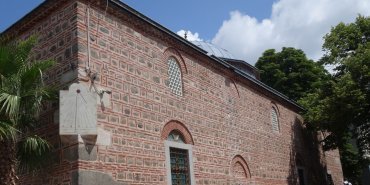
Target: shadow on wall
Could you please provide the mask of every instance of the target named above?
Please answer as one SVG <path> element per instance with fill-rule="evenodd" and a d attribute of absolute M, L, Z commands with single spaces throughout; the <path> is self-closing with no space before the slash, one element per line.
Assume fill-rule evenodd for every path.
<path fill-rule="evenodd" d="M 310 184 L 321 185 L 330 185 L 327 181 L 327 172 L 325 162 L 325 157 L 318 138 L 318 135 L 314 132 L 307 130 L 300 119 L 297 116 L 292 126 L 291 142 L 292 142 L 290 154 L 289 175 L 287 180 L 289 185 L 306 185 Z"/>

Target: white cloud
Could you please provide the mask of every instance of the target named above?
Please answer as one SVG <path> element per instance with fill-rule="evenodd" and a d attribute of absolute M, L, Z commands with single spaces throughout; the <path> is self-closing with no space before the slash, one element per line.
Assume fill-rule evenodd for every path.
<path fill-rule="evenodd" d="M 181 30 L 177 32 L 178 35 L 184 38 L 186 32 L 187 38 L 187 40 L 190 41 L 202 41 L 202 40 L 199 36 L 199 35 L 196 31 L 194 34 L 190 31 Z"/>
<path fill-rule="evenodd" d="M 332 26 L 336 25 L 341 21 L 346 23 L 353 22 L 358 14 L 370 16 L 370 1 L 360 0 L 279 0 L 273 4 L 270 18 L 259 21 L 255 18 L 248 15 L 243 14 L 238 11 L 234 11 L 230 13 L 230 19 L 225 20 L 212 41 L 215 44 L 226 49 L 239 59 L 244 59 L 253 65 L 266 49 L 274 48 L 280 51 L 282 47 L 295 47 L 304 50 L 308 57 L 317 60 L 322 56 L 322 52 L 323 36 L 329 32 Z"/>

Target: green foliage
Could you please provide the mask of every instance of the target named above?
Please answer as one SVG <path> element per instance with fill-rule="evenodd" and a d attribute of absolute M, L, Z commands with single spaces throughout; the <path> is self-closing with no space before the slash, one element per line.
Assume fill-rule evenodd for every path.
<path fill-rule="evenodd" d="M 305 97 L 300 103 L 306 107 L 308 111 L 304 116 L 309 125 L 319 130 L 325 131 L 330 134 L 324 139 L 325 149 L 330 149 L 339 148 L 345 177 L 351 179 L 356 185 L 363 166 L 369 165 L 369 158 L 365 158 L 365 152 L 369 151 L 370 137 L 370 17 L 359 16 L 354 23 L 347 24 L 341 23 L 332 28 L 331 32 L 324 37 L 324 43 L 323 48 L 326 55 L 318 62 L 325 65 L 334 65 L 335 69 L 330 79 L 322 89 L 309 96 Z M 351 146 L 350 139 L 354 139 L 357 141 L 358 151 L 354 150 Z"/>
<path fill-rule="evenodd" d="M 359 16 L 354 23 L 347 24 L 341 23 L 332 29 L 331 32 L 324 37 L 325 41 L 323 46 L 325 54 L 320 62 L 329 65 L 336 65 L 335 74 L 333 74 L 331 86 L 327 87 L 326 93 L 322 93 L 321 98 L 324 104 L 324 110 L 328 115 L 319 119 L 309 119 L 310 122 L 315 123 L 323 122 L 328 125 L 324 128 L 338 136 L 344 135 L 350 131 L 354 137 L 359 140 L 359 145 L 360 153 L 368 149 L 370 141 L 369 133 L 370 113 L 370 17 Z M 342 144 L 338 142 L 333 146 L 339 146 Z M 336 140 L 341 141 L 338 137 Z"/>
<path fill-rule="evenodd" d="M 370 150 L 370 17 L 358 16 L 355 22 L 347 24 L 341 23 L 331 29 L 331 32 L 324 37 L 323 49 L 325 54 L 315 65 L 311 60 L 307 60 L 303 52 L 292 48 L 284 48 L 281 52 L 277 53 L 273 50 L 267 50 L 255 65 L 261 70 L 261 77 L 262 81 L 297 101 L 308 110 L 303 113 L 307 127 L 314 131 L 321 131 L 327 134 L 323 141 L 325 151 L 339 147 L 344 175 L 348 179 L 355 184 L 358 184 L 361 170 L 363 166 L 369 165 L 369 158 L 364 157 L 365 152 Z M 318 65 L 331 65 L 335 67 L 334 73 L 330 74 L 323 72 L 323 68 Z M 358 149 L 354 149 L 352 142 L 354 138 L 357 142 Z"/>
<path fill-rule="evenodd" d="M 40 137 L 36 135 L 32 135 L 34 136 L 29 136 L 23 140 L 19 142 L 18 143 L 17 149 L 17 154 L 18 158 L 23 160 L 19 161 L 20 170 L 28 170 L 39 169 L 49 160 L 44 160 L 46 159 L 50 159 L 51 147 L 47 141 Z"/>
<path fill-rule="evenodd" d="M 275 52 L 275 49 L 266 50 L 261 57 L 257 60 L 256 66 L 260 71 L 261 80 L 268 85 L 281 92 L 282 92 L 290 98 L 294 100 L 298 100 L 301 98 L 314 91 L 321 86 L 323 79 L 327 78 L 324 68 L 320 65 L 308 59 L 303 51 L 298 49 L 292 48 L 287 48 L 283 47 L 281 52 Z"/>
<path fill-rule="evenodd" d="M 0 120 L 0 141 L 5 140 L 14 140 L 16 138 L 17 130 L 17 129 L 13 127 L 12 123 L 7 120 Z"/>
<path fill-rule="evenodd" d="M 31 132 L 39 126 L 38 117 L 42 103 L 47 99 L 51 99 L 55 97 L 55 93 L 51 88 L 44 85 L 43 80 L 43 73 L 52 66 L 54 65 L 54 62 L 49 60 L 41 61 L 34 61 L 31 54 L 32 49 L 36 43 L 37 38 L 33 36 L 23 41 L 12 41 L 2 38 L 0 40 L 0 141 L 13 143 L 17 143 L 17 157 L 20 165 L 19 167 L 23 169 L 35 169 L 40 167 L 50 149 L 48 142 L 41 137 Z"/>
<path fill-rule="evenodd" d="M 346 178 L 347 179 L 354 184 L 359 184 L 358 182 L 361 177 L 362 173 L 362 168 L 361 161 L 363 160 L 359 160 L 359 155 L 357 151 L 352 143 L 350 143 L 350 138 L 347 138 L 349 139 L 345 142 L 346 144 L 339 150 L 340 152 L 341 159 L 343 172 Z"/>

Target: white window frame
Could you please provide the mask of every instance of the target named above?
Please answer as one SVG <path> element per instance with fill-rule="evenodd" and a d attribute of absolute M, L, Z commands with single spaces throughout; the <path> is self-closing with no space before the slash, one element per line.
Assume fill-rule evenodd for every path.
<path fill-rule="evenodd" d="M 166 139 L 165 143 L 165 147 L 166 165 L 167 183 L 168 185 L 172 185 L 171 171 L 170 154 L 170 148 L 176 148 L 180 149 L 187 150 L 188 154 L 189 169 L 190 183 L 191 185 L 195 185 L 194 170 L 193 165 L 192 150 L 192 146 L 191 144 L 187 144 L 171 141 L 167 141 Z"/>

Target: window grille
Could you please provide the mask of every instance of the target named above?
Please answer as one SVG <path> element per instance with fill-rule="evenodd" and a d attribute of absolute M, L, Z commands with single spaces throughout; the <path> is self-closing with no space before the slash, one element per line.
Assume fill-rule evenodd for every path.
<path fill-rule="evenodd" d="M 177 95 L 180 96 L 182 96 L 182 84 L 181 73 L 180 68 L 175 58 L 172 57 L 168 59 L 168 68 L 169 82 L 169 86 L 172 92 Z"/>
<path fill-rule="evenodd" d="M 189 171 L 188 152 L 187 150 L 174 148 L 170 148 L 170 157 L 171 173 L 172 185 L 190 185 Z"/>
<path fill-rule="evenodd" d="M 272 130 L 275 131 L 279 132 L 279 124 L 277 112 L 275 108 L 272 108 L 271 111 L 271 118 Z"/>

